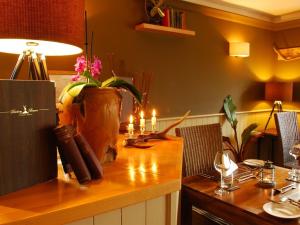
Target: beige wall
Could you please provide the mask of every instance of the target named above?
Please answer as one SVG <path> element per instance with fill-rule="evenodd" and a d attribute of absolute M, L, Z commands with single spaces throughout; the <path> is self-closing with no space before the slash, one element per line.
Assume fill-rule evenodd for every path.
<path fill-rule="evenodd" d="M 150 105 L 156 107 L 161 117 L 179 116 L 190 108 L 193 115 L 219 112 L 225 95 L 231 94 L 237 104 L 239 111 L 244 110 L 271 108 L 268 104 L 258 101 L 263 98 L 263 85 L 258 82 L 268 79 L 279 71 L 284 70 L 281 66 L 276 66 L 276 57 L 272 49 L 274 32 L 207 17 L 199 12 L 199 7 L 186 3 L 167 1 L 176 6 L 186 9 L 188 28 L 197 31 L 196 37 L 182 38 L 150 33 L 138 32 L 133 29 L 135 24 L 144 21 L 144 0 L 119 0 L 115 1 L 107 0 L 86 0 L 86 8 L 88 12 L 89 29 L 94 31 L 95 41 L 94 53 L 102 58 L 104 67 L 104 73 L 107 77 L 111 68 L 107 55 L 114 54 L 114 67 L 119 76 L 129 76 L 135 72 L 146 71 L 153 72 L 155 76 L 150 95 Z M 247 41 L 251 43 L 251 54 L 249 58 L 243 59 L 228 57 L 228 41 Z M 76 57 L 48 57 L 48 69 L 57 70 L 72 70 Z M 0 54 L 0 78 L 8 78 L 17 57 L 6 54 Z M 295 67 L 299 67 L 299 62 L 295 62 Z M 25 74 L 21 78 L 26 78 Z"/>

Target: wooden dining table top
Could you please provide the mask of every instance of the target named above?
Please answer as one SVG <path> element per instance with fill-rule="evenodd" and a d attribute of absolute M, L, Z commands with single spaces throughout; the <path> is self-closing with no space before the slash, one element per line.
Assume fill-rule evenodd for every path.
<path fill-rule="evenodd" d="M 284 219 L 275 217 L 266 213 L 263 209 L 263 205 L 268 202 L 273 188 L 263 188 L 258 185 L 258 179 L 252 179 L 237 185 L 241 188 L 221 196 L 214 193 L 218 185 L 217 181 L 199 175 L 184 178 L 182 184 L 182 198 L 183 212 L 189 215 L 183 215 L 183 221 L 189 225 L 192 221 L 184 221 L 185 220 L 191 220 L 187 217 L 191 217 L 191 206 L 193 205 L 199 208 L 207 211 L 234 224 L 248 224 L 271 225 L 287 224 L 289 225 L 300 224 L 300 219 Z M 290 183 L 286 179 L 288 175 L 288 169 L 276 167 L 275 172 L 276 188 L 282 187 Z M 287 193 L 290 194 L 296 192 L 300 192 L 300 184 L 297 184 L 295 189 Z"/>

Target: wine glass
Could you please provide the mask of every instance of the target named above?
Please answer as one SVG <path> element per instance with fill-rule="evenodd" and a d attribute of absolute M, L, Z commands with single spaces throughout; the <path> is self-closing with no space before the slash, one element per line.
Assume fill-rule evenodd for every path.
<path fill-rule="evenodd" d="M 227 186 L 224 181 L 224 177 L 229 175 L 228 173 L 231 167 L 232 160 L 230 159 L 229 152 L 227 151 L 218 151 L 216 154 L 214 161 L 214 167 L 220 174 L 220 185 L 218 189 L 216 189 L 215 193 L 219 195 L 221 195 L 228 192 L 226 191 Z"/>
<path fill-rule="evenodd" d="M 297 141 L 292 147 L 289 152 L 289 154 L 295 158 L 295 161 L 291 171 L 289 173 L 290 177 L 288 178 L 294 181 L 299 181 L 300 179 L 300 171 L 298 167 L 299 167 L 299 161 L 298 161 L 300 158 L 300 142 Z"/>

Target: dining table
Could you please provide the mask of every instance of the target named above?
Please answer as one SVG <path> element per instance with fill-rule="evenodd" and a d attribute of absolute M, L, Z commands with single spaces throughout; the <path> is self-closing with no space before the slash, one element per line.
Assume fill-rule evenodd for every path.
<path fill-rule="evenodd" d="M 205 175 L 199 175 L 186 177 L 182 179 L 181 212 L 181 225 L 192 225 L 192 213 L 193 207 L 203 210 L 220 218 L 234 225 L 293 225 L 300 224 L 300 219 L 296 218 L 288 219 L 268 214 L 262 207 L 266 204 L 276 204 L 281 204 L 270 202 L 270 197 L 276 194 L 275 189 L 283 187 L 291 183 L 291 182 L 287 180 L 289 169 L 275 166 L 275 186 L 267 188 L 260 185 L 258 178 L 254 178 L 239 182 L 237 184 L 239 188 L 233 191 L 228 192 L 222 195 L 214 194 L 219 185 L 217 180 Z M 294 195 L 300 192 L 300 184 L 295 183 L 295 188 L 283 195 Z M 296 209 L 300 213 L 300 209 Z"/>

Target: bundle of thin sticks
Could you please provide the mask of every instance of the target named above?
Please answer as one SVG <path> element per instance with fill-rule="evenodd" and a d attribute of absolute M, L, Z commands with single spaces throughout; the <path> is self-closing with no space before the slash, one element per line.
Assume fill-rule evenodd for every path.
<path fill-rule="evenodd" d="M 139 90 L 143 97 L 142 104 L 140 105 L 136 103 L 134 105 L 134 110 L 133 108 L 134 114 L 138 115 L 138 114 L 142 108 L 145 112 L 146 111 L 148 103 L 149 103 L 149 97 L 150 87 L 154 76 L 153 73 L 149 72 L 143 72 L 141 73 L 134 73 L 133 76 L 133 83 L 135 87 Z"/>

